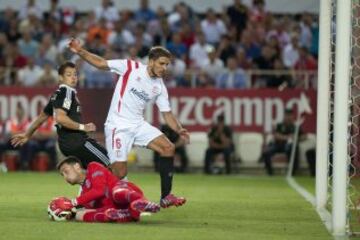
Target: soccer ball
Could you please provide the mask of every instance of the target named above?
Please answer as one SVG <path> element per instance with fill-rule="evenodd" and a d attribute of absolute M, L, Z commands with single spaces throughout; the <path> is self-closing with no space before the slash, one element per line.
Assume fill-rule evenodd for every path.
<path fill-rule="evenodd" d="M 71 219 L 73 214 L 71 211 L 65 211 L 58 207 L 56 203 L 57 203 L 57 201 L 61 200 L 61 197 L 60 197 L 53 199 L 49 204 L 47 210 L 49 219 L 53 221 L 65 221 Z"/>

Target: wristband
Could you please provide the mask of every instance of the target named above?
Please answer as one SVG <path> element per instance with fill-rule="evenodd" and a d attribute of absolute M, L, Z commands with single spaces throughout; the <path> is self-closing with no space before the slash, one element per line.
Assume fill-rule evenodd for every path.
<path fill-rule="evenodd" d="M 80 131 L 84 131 L 85 129 L 85 125 L 83 124 L 79 124 L 79 129 Z"/>

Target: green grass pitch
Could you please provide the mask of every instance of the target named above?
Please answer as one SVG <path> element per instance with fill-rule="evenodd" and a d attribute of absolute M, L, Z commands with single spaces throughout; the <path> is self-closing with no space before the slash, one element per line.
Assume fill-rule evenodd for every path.
<path fill-rule="evenodd" d="M 0 175 L 0 239 L 13 240 L 13 239 L 40 240 L 70 239 L 83 240 L 99 239 L 103 240 L 110 239 L 144 239 L 148 240 L 155 239 L 177 240 L 194 239 L 218 240 L 237 239 L 255 240 L 290 239 L 295 240 L 300 239 L 309 240 L 332 239 L 316 213 L 312 206 L 289 187 L 283 177 L 270 178 L 266 177 L 182 175 L 176 175 L 174 181 L 174 193 L 188 197 L 188 201 L 185 206 L 177 208 L 163 209 L 158 213 L 148 217 L 143 217 L 140 223 L 118 224 L 96 224 L 69 222 L 53 222 L 48 219 L 46 210 L 48 202 L 55 196 L 65 196 L 72 197 L 77 194 L 79 187 L 66 184 L 60 175 L 53 173 L 40 174 L 36 173 L 10 173 Z M 141 186 L 148 198 L 157 202 L 159 198 L 159 175 L 147 173 L 130 173 L 130 180 Z M 309 189 L 313 188 L 314 179 L 300 179 Z"/>

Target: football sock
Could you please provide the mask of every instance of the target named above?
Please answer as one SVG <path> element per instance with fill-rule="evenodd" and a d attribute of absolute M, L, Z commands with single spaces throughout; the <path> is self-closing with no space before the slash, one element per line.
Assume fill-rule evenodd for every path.
<path fill-rule="evenodd" d="M 113 190 L 113 197 L 114 201 L 122 205 L 124 204 L 128 204 L 134 201 L 143 197 L 143 195 L 135 191 L 129 189 L 123 188 L 118 188 Z"/>
<path fill-rule="evenodd" d="M 104 212 L 105 211 L 92 211 L 85 213 L 83 217 L 83 221 L 86 222 L 109 222 L 109 220 L 106 216 Z"/>
<path fill-rule="evenodd" d="M 160 175 L 161 179 L 161 198 L 163 198 L 170 194 L 172 188 L 172 184 L 174 167 L 174 158 L 172 157 L 160 157 L 159 166 Z"/>

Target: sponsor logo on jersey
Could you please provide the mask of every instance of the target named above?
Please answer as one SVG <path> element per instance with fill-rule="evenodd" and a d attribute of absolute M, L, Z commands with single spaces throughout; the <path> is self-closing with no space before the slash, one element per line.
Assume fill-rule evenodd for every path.
<path fill-rule="evenodd" d="M 130 92 L 132 93 L 145 102 L 148 102 L 152 99 L 149 96 L 149 94 L 142 90 L 140 91 L 136 90 L 138 89 L 132 88 L 131 88 Z"/>

